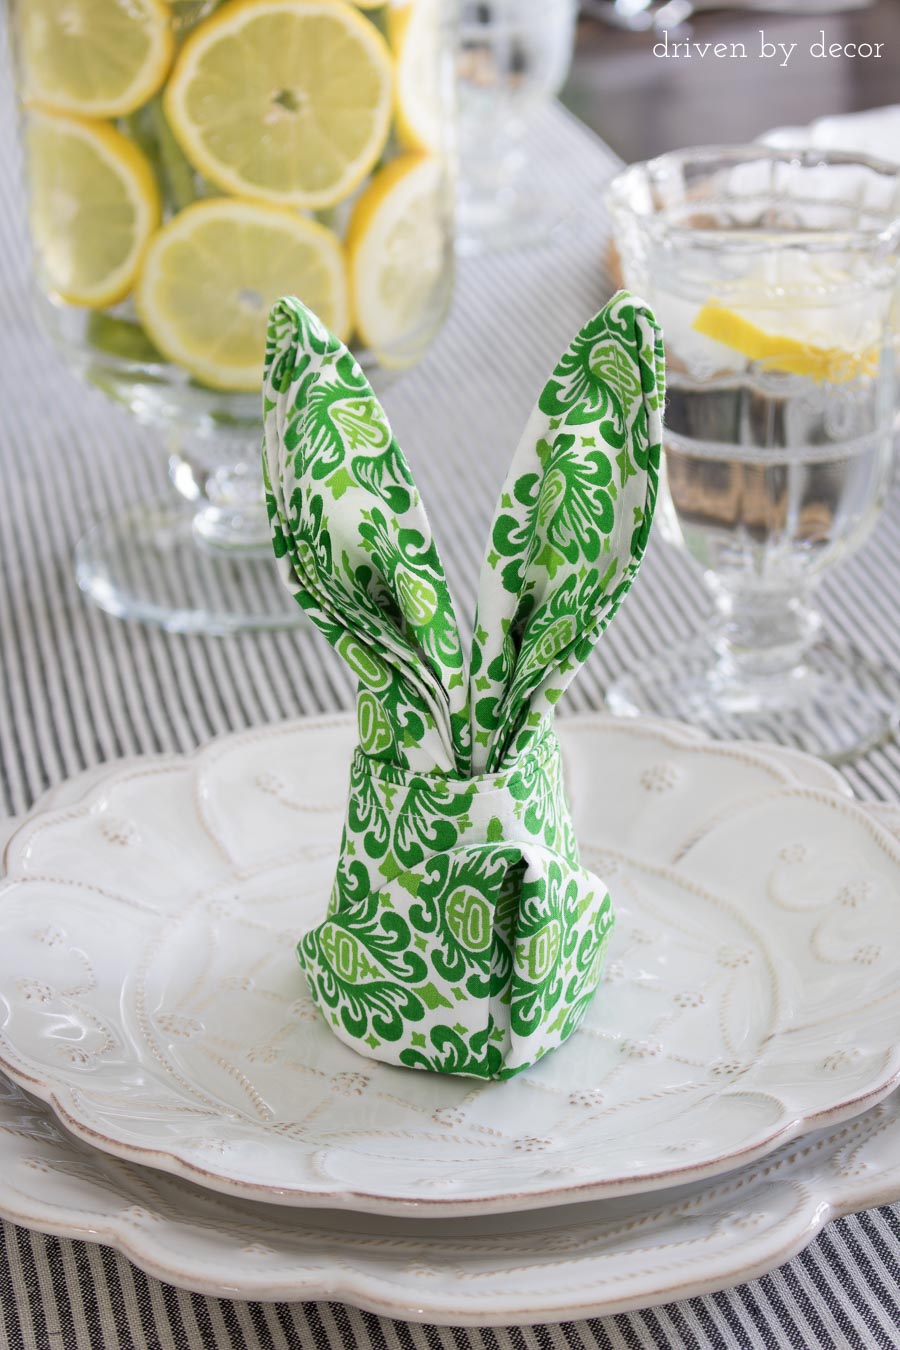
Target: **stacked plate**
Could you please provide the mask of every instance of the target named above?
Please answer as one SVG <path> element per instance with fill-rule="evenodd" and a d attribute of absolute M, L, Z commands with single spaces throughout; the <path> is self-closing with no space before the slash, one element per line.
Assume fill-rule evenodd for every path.
<path fill-rule="evenodd" d="M 349 719 L 314 719 L 225 738 L 194 756 L 132 762 L 66 785 L 20 825 L 6 846 L 0 920 L 0 1214 L 41 1230 L 113 1244 L 158 1278 L 210 1294 L 251 1299 L 339 1298 L 394 1317 L 459 1324 L 531 1323 L 613 1312 L 732 1284 L 785 1260 L 836 1214 L 900 1198 L 900 1037 L 900 973 L 894 952 L 900 884 L 900 814 L 860 807 L 831 769 L 783 749 L 714 744 L 673 725 L 589 715 L 560 722 L 569 791 L 586 862 L 611 884 L 619 917 L 605 980 L 582 1028 L 565 1048 L 510 1083 L 483 1085 L 364 1061 L 332 1036 L 311 1002 L 292 952 L 298 934 L 321 913 L 335 859 L 354 729 Z"/>

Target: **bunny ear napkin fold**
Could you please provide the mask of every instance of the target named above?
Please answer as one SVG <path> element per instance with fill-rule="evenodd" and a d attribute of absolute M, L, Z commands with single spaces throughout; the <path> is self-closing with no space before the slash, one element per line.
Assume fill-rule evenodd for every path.
<path fill-rule="evenodd" d="M 581 866 L 552 722 L 554 706 L 608 624 L 635 576 L 647 541 L 657 489 L 664 379 L 662 336 L 647 306 L 621 292 L 575 338 L 540 395 L 501 492 L 481 576 L 471 660 L 466 661 L 445 575 L 416 485 L 383 411 L 354 357 L 298 300 L 285 298 L 272 310 L 266 356 L 264 466 L 273 539 L 287 586 L 357 677 L 359 743 L 352 760 L 346 819 L 328 913 L 299 943 L 298 954 L 315 1000 L 336 1035 L 364 1055 L 394 1064 L 487 1079 L 504 1079 L 532 1065 L 575 1031 L 598 984 L 614 916 L 606 885 Z"/>

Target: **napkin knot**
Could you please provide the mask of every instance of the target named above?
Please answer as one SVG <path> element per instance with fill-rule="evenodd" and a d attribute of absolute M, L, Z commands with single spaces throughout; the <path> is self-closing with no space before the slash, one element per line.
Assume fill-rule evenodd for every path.
<path fill-rule="evenodd" d="M 614 917 L 607 888 L 582 868 L 564 788 L 560 745 L 548 723 L 535 746 L 508 771 L 463 778 L 404 770 L 356 750 L 352 761 L 349 803 L 328 917 L 300 941 L 298 954 L 313 994 L 340 1039 L 387 1062 L 482 1078 L 508 1078 L 564 1041 L 577 1024 L 595 989 Z"/>

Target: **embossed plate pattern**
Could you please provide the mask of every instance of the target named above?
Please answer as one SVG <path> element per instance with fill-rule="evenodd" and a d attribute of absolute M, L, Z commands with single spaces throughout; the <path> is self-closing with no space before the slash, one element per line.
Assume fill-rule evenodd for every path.
<path fill-rule="evenodd" d="M 783 752 L 717 745 L 665 724 L 623 723 L 594 715 L 563 721 L 560 730 L 575 821 L 588 860 L 613 886 L 619 921 L 606 981 L 575 1041 L 519 1080 L 485 1086 L 372 1064 L 334 1040 L 311 1005 L 293 958 L 295 936 L 321 911 L 333 866 L 353 729 L 344 719 L 317 719 L 226 738 L 193 757 L 140 762 L 102 776 L 77 804 L 51 808 L 26 821 L 6 848 L 8 879 L 0 896 L 0 1057 L 10 1076 L 50 1103 L 71 1129 L 99 1147 L 237 1194 L 295 1204 L 442 1214 L 512 1210 L 665 1186 L 710 1175 L 770 1151 L 793 1135 L 858 1113 L 887 1093 L 900 1072 L 900 976 L 891 955 L 900 873 L 900 851 L 891 833 L 839 791 L 840 780 L 822 767 Z"/>

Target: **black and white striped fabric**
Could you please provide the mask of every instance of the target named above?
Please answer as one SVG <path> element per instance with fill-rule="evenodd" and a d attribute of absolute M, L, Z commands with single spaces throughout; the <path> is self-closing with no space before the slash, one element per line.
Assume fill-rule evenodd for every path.
<path fill-rule="evenodd" d="M 215 735 L 258 723 L 350 706 L 353 695 L 343 667 L 314 632 L 209 639 L 173 637 L 110 619 L 84 605 L 73 580 L 71 553 L 77 538 L 97 516 L 165 490 L 164 457 L 156 438 L 68 376 L 36 329 L 29 300 L 25 232 L 7 89 L 0 146 L 0 813 L 20 813 L 48 786 L 93 764 L 125 755 L 186 750 Z M 756 1350 L 900 1347 L 900 1207 L 869 1212 L 830 1226 L 805 1253 L 771 1275 L 739 1289 L 616 1318 L 520 1330 L 459 1330 L 398 1324 L 336 1304 L 256 1305 L 217 1301 L 161 1286 L 109 1249 L 47 1237 L 4 1224 L 0 1230 L 0 1350 L 164 1350 L 203 1346 L 219 1350 L 364 1347 L 374 1350 L 517 1350 L 598 1347 L 747 1347 Z M 603 270 L 607 235 L 600 190 L 617 165 L 612 153 L 558 110 L 549 110 L 534 138 L 535 171 L 545 195 L 573 212 L 558 238 L 542 249 L 463 265 L 452 318 L 425 364 L 392 388 L 385 401 L 427 500 L 442 505 L 434 523 L 455 591 L 469 609 L 491 508 L 532 399 L 555 356 L 611 289 Z M 702 624 L 709 603 L 687 562 L 657 542 L 633 596 L 574 689 L 571 709 L 600 705 L 606 683 L 651 645 L 679 641 Z M 900 499 L 895 498 L 870 544 L 821 595 L 828 623 L 870 655 L 900 666 Z M 900 796 L 900 747 L 894 742 L 846 772 L 864 799 Z M 498 390 L 494 355 L 499 349 L 514 356 L 509 383 Z"/>

